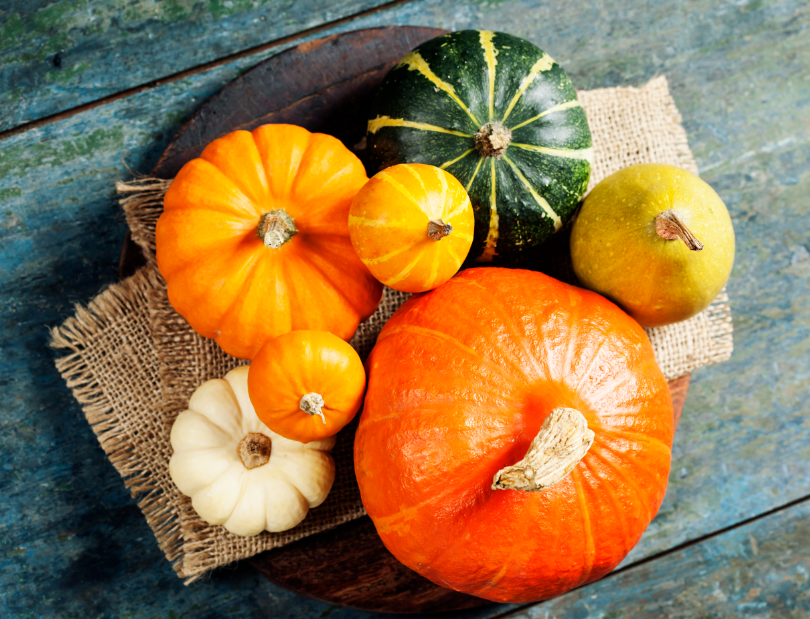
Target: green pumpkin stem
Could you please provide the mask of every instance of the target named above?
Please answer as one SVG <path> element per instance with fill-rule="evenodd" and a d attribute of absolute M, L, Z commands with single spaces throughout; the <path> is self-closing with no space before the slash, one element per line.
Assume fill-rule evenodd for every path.
<path fill-rule="evenodd" d="M 669 209 L 660 213 L 655 219 L 655 225 L 656 233 L 662 238 L 666 240 L 674 240 L 679 239 L 683 241 L 687 248 L 693 251 L 701 251 L 704 246 L 692 233 L 686 226 L 673 210 Z"/>
<path fill-rule="evenodd" d="M 530 445 L 527 454 L 521 461 L 498 472 L 493 479 L 492 490 L 541 491 L 557 483 L 570 473 L 583 458 L 594 441 L 595 433 L 588 428 L 587 421 L 581 413 L 574 409 L 561 407 L 553 410 L 543 423 L 539 432 Z"/>
<path fill-rule="evenodd" d="M 286 243 L 298 232 L 293 219 L 284 209 L 277 209 L 272 211 L 262 214 L 257 231 L 258 236 L 262 239 L 264 243 L 268 248 L 275 249 L 279 248 Z"/>
<path fill-rule="evenodd" d="M 512 132 L 499 121 L 495 121 L 484 124 L 474 135 L 474 140 L 475 146 L 479 154 L 484 157 L 494 157 L 499 160 L 512 140 Z"/>
<path fill-rule="evenodd" d="M 451 224 L 442 222 L 444 221 L 441 218 L 429 221 L 427 235 L 435 241 L 438 241 L 452 233 L 453 228 Z"/>

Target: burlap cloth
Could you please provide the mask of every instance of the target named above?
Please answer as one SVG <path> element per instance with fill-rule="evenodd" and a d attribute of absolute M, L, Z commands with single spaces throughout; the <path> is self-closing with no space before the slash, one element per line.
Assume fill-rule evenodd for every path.
<path fill-rule="evenodd" d="M 356 421 L 341 432 L 334 453 L 337 469 L 336 481 L 327 501 L 290 532 L 243 538 L 228 533 L 223 527 L 208 525 L 197 516 L 188 498 L 178 492 L 168 474 L 170 428 L 177 414 L 184 409 L 193 391 L 205 380 L 221 376 L 244 361 L 227 356 L 211 341 L 198 336 L 169 305 L 165 285 L 154 264 L 154 229 L 169 181 L 145 179 L 118 186 L 133 238 L 143 249 L 149 263 L 130 278 L 103 291 L 85 308 L 77 307 L 76 314 L 52 332 L 52 346 L 70 351 L 55 362 L 83 409 L 105 452 L 136 498 L 163 551 L 187 584 L 214 568 L 302 538 L 364 515 L 353 471 L 352 450 Z M 578 93 L 593 134 L 595 160 L 590 186 L 625 166 L 643 162 L 668 163 L 698 173 L 679 115 L 663 75 L 640 88 L 610 88 Z M 688 321 L 647 331 L 664 374 L 671 380 L 703 366 L 728 359 L 732 351 L 732 326 L 728 298 L 723 291 L 709 309 Z M 379 310 L 359 328 L 351 343 L 364 360 L 384 323 L 408 295 L 386 288 Z M 558 260 L 543 270 L 570 280 L 570 266 Z M 565 255 L 567 240 L 564 230 L 552 245 L 553 251 Z"/>

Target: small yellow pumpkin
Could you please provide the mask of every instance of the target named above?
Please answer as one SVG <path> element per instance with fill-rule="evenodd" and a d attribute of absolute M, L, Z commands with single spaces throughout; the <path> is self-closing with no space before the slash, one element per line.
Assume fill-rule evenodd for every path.
<path fill-rule="evenodd" d="M 379 172 L 363 186 L 353 200 L 349 214 L 349 236 L 356 253 L 375 278 L 391 288 L 406 292 L 421 292 L 433 289 L 450 279 L 457 271 L 467 256 L 472 243 L 475 219 L 470 199 L 461 183 L 452 175 L 437 167 L 421 164 L 399 164 Z"/>

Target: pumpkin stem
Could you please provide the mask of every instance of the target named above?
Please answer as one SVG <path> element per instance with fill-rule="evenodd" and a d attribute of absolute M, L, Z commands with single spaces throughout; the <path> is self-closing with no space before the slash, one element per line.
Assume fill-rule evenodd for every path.
<path fill-rule="evenodd" d="M 500 159 L 503 154 L 510 143 L 512 138 L 512 132 L 499 121 L 495 121 L 484 124 L 474 135 L 475 146 L 480 155 L 484 157 L 493 157 Z"/>
<path fill-rule="evenodd" d="M 245 468 L 252 469 L 265 464 L 269 461 L 271 452 L 271 439 L 264 434 L 251 432 L 247 434 L 237 446 L 237 452 Z"/>
<path fill-rule="evenodd" d="M 273 249 L 279 248 L 287 242 L 298 232 L 293 219 L 284 209 L 278 209 L 262 214 L 257 231 L 259 238 L 261 238 L 266 246 Z"/>
<path fill-rule="evenodd" d="M 451 224 L 442 222 L 444 221 L 440 218 L 435 220 L 430 220 L 428 226 L 428 236 L 435 241 L 438 241 L 451 234 L 453 229 Z"/>
<path fill-rule="evenodd" d="M 594 441 L 594 432 L 588 429 L 587 421 L 579 411 L 569 408 L 556 408 L 545 420 L 538 434 L 532 442 L 526 455 L 521 461 L 500 471 L 494 476 L 492 489 L 512 489 L 526 491 L 541 491 L 557 483 L 573 470 L 584 456 Z"/>
<path fill-rule="evenodd" d="M 673 210 L 669 209 L 660 213 L 655 219 L 655 226 L 656 232 L 662 239 L 669 240 L 681 239 L 688 248 L 693 251 L 699 251 L 703 249 L 703 244 L 695 237 Z"/>
<path fill-rule="evenodd" d="M 317 415 L 321 417 L 324 425 L 326 424 L 324 415 L 322 409 L 324 405 L 324 401 L 322 396 L 315 392 L 310 392 L 301 397 L 299 405 L 299 408 L 310 415 Z"/>

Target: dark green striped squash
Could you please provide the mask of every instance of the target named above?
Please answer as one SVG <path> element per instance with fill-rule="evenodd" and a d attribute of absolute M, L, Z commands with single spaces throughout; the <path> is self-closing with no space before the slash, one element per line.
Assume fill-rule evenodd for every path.
<path fill-rule="evenodd" d="M 389 73 L 373 99 L 368 128 L 368 152 L 373 172 L 401 163 L 424 163 L 438 166 L 453 174 L 467 188 L 476 214 L 475 235 L 469 259 L 516 264 L 527 251 L 541 244 L 570 218 L 589 181 L 592 140 L 587 120 L 567 73 L 543 51 L 528 41 L 499 32 L 469 30 L 450 33 L 426 42 L 407 54 Z"/>

